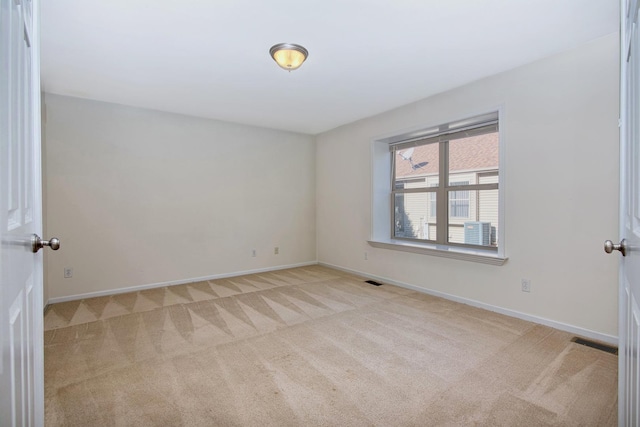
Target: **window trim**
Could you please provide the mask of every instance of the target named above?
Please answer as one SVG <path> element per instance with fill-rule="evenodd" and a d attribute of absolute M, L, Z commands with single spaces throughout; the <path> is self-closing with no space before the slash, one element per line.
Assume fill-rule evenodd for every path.
<path fill-rule="evenodd" d="M 507 257 L 497 254 L 493 251 L 479 250 L 470 249 L 465 247 L 446 246 L 417 243 L 400 240 L 395 240 L 391 239 L 387 241 L 376 239 L 372 239 L 367 242 L 372 247 L 426 255 L 441 257 L 499 266 L 504 264 L 508 259 Z"/>
<path fill-rule="evenodd" d="M 433 135 L 438 126 L 421 126 L 374 138 L 371 142 L 371 225 L 369 245 L 380 248 L 483 263 L 494 265 L 502 265 L 508 260 L 505 233 L 507 221 L 505 213 L 505 180 L 506 176 L 505 147 L 507 124 L 505 118 L 504 105 L 499 106 L 479 113 L 464 116 L 472 118 L 497 116 L 500 124 L 498 131 L 499 137 L 499 154 L 498 177 L 499 206 L 498 207 L 499 223 L 497 239 L 500 243 L 497 248 L 476 247 L 452 243 L 440 244 L 433 241 L 395 238 L 389 234 L 394 230 L 388 226 L 393 222 L 393 202 L 390 196 L 392 186 L 389 179 L 392 175 L 392 155 L 391 144 L 403 144 L 410 139 L 417 143 Z M 469 190 L 495 189 L 495 184 L 473 184 Z M 468 123 L 468 119 L 459 120 L 460 116 L 452 120 L 438 120 L 438 123 Z M 462 190 L 468 186 L 455 186 L 454 190 Z"/>
<path fill-rule="evenodd" d="M 415 140 L 408 143 L 403 140 L 388 144 L 391 152 L 391 171 L 390 202 L 394 213 L 390 230 L 390 238 L 415 242 L 427 241 L 443 246 L 458 246 L 468 248 L 484 249 L 498 252 L 498 248 L 494 246 L 477 245 L 464 242 L 454 242 L 449 240 L 451 228 L 460 217 L 453 217 L 450 209 L 452 193 L 462 191 L 474 191 L 478 193 L 483 190 L 499 190 L 499 183 L 485 184 L 480 184 L 476 182 L 459 185 L 451 181 L 452 177 L 449 165 L 450 159 L 450 142 L 465 138 L 496 133 L 499 138 L 498 111 L 477 117 L 440 125 L 431 132 L 435 135 Z M 409 236 L 398 236 L 397 218 L 396 214 L 397 208 L 398 196 L 408 193 L 430 194 L 434 192 L 440 203 L 436 203 L 436 239 L 426 239 L 417 236 L 413 233 Z M 402 155 L 401 151 L 415 147 L 436 146 L 439 164 L 438 173 L 438 185 L 434 190 L 428 187 L 423 187 L 406 189 L 397 185 L 399 181 L 396 175 L 396 170 L 398 163 L 398 154 Z"/>

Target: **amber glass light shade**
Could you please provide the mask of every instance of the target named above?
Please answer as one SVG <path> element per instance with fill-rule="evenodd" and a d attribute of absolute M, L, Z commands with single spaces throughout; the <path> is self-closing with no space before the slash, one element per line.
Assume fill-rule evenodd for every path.
<path fill-rule="evenodd" d="M 281 43 L 271 47 L 270 54 L 277 64 L 282 68 L 289 71 L 297 69 L 301 66 L 308 56 L 308 51 L 303 47 L 295 44 Z"/>

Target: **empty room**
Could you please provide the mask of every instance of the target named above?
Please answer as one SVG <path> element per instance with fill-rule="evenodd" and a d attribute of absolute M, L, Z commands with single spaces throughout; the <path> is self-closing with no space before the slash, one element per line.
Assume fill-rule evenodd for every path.
<path fill-rule="evenodd" d="M 637 3 L 611 0 L 318 1 L 157 1 L 1 0 L 3 62 L 0 183 L 2 322 L 0 425 L 95 426 L 225 426 L 638 425 L 640 421 L 640 308 L 640 190 L 640 74 L 636 38 Z"/>

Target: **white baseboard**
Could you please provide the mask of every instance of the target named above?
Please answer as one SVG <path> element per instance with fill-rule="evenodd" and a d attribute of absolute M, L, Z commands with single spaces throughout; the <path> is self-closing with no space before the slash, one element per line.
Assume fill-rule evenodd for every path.
<path fill-rule="evenodd" d="M 618 346 L 618 337 L 593 331 L 583 328 L 544 318 L 520 312 L 457 296 L 421 287 L 356 270 L 322 262 L 311 261 L 309 262 L 250 270 L 240 271 L 208 276 L 170 281 L 102 291 L 93 292 L 49 299 L 45 306 L 50 304 L 82 299 L 126 293 L 167 286 L 233 277 L 243 275 L 261 273 L 291 268 L 315 265 L 320 265 L 358 275 L 378 281 L 383 282 L 461 303 L 547 326 L 614 346 Z"/>
<path fill-rule="evenodd" d="M 45 307 L 50 304 L 70 301 L 89 298 L 114 295 L 124 293 L 133 292 L 160 287 L 184 284 L 225 278 L 251 274 L 261 273 L 286 269 L 314 265 L 318 265 L 317 261 L 311 261 L 302 263 L 263 268 L 262 269 L 248 270 L 221 274 L 201 277 L 169 281 L 128 287 L 87 293 L 62 297 L 50 298 L 45 305 Z"/>
<path fill-rule="evenodd" d="M 547 326 L 574 334 L 579 336 L 611 345 L 618 346 L 618 337 L 593 331 L 583 328 L 544 318 L 488 304 L 482 302 L 461 297 L 397 281 L 386 277 L 378 276 L 363 272 L 323 262 L 317 264 L 327 267 L 362 276 L 374 280 L 417 291 L 479 308 Z"/>

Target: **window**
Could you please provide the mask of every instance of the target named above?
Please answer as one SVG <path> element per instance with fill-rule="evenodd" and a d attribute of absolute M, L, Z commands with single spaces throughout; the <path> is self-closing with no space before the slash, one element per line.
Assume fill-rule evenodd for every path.
<path fill-rule="evenodd" d="M 434 243 L 440 246 L 476 248 L 497 251 L 499 243 L 499 145 L 498 112 L 463 120 L 448 123 L 412 134 L 390 140 L 387 146 L 391 156 L 391 171 L 390 201 L 392 211 L 391 238 L 418 243 Z"/>

